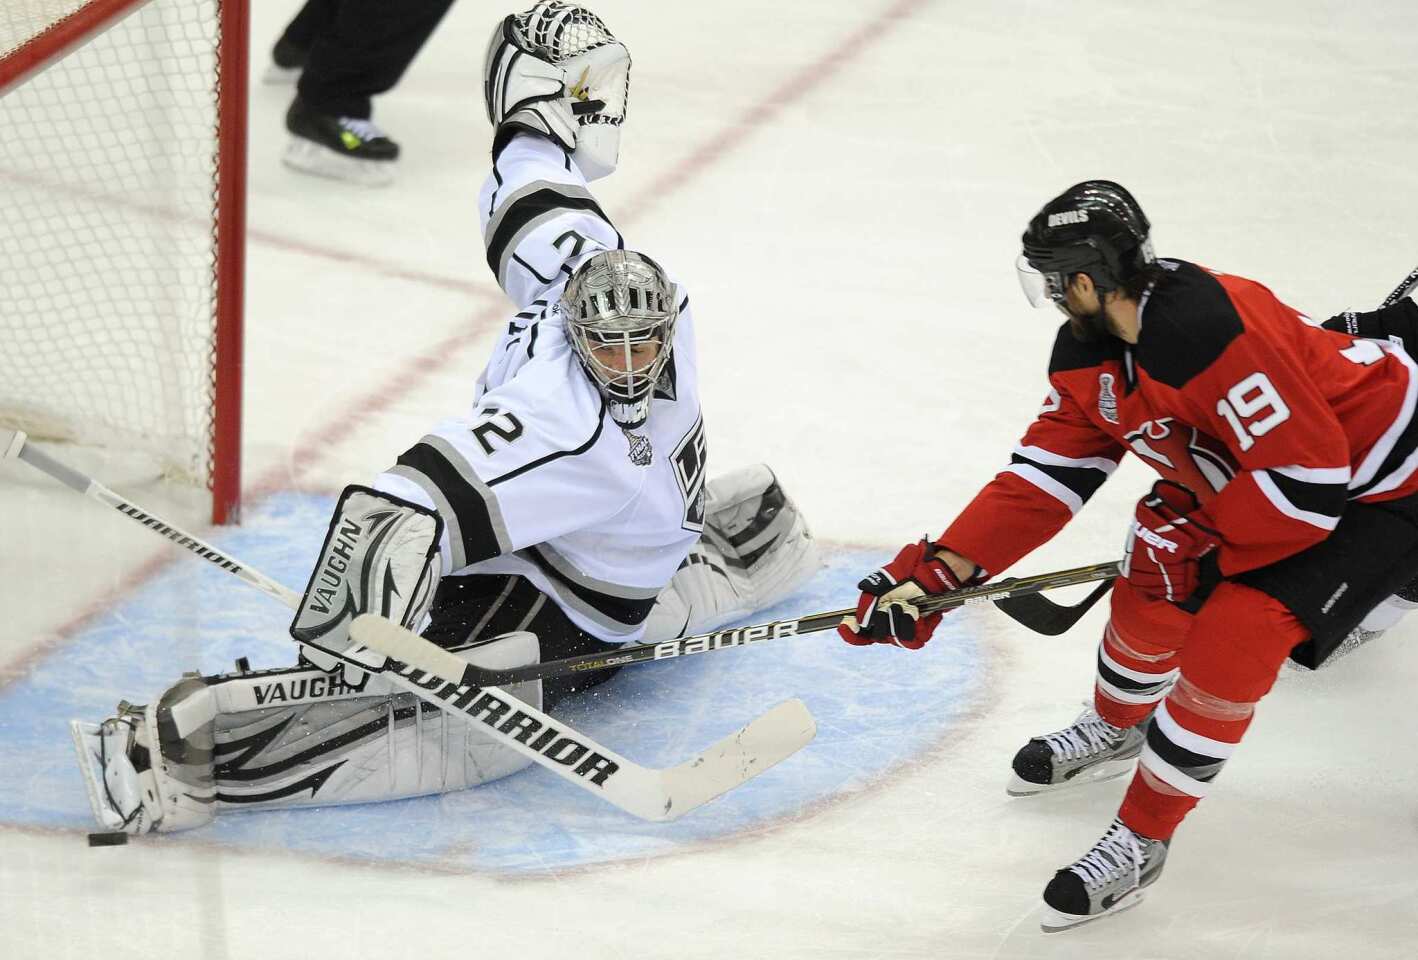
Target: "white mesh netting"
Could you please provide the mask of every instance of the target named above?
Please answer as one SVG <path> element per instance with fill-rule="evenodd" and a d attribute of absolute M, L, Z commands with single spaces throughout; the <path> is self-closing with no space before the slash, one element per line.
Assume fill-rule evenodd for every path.
<path fill-rule="evenodd" d="M 219 19 L 218 0 L 154 0 L 142 3 L 105 31 L 0 97 L 0 425 L 24 429 L 35 438 L 146 450 L 169 476 L 204 484 L 211 475 L 216 277 L 214 273 Z M 0 4 L 0 57 L 44 47 L 48 27 L 90 5 L 76 0 L 3 0 Z"/>

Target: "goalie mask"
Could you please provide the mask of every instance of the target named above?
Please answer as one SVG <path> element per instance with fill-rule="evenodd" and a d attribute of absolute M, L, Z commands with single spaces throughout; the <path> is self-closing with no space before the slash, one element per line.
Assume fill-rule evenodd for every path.
<path fill-rule="evenodd" d="M 559 305 L 569 342 L 585 370 L 610 407 L 611 417 L 625 429 L 639 427 L 647 418 L 654 389 L 670 360 L 678 311 L 673 286 L 660 266 L 649 257 L 632 251 L 610 250 L 594 254 L 579 267 L 565 288 Z"/>
<path fill-rule="evenodd" d="M 581 6 L 557 2 L 542 2 L 515 18 L 520 41 L 537 56 L 564 70 L 566 95 L 572 100 L 572 112 L 577 123 L 576 144 L 571 156 L 587 180 L 602 178 L 615 170 L 618 160 L 620 131 L 627 114 L 630 63 L 629 51 L 619 42 L 600 18 Z"/>

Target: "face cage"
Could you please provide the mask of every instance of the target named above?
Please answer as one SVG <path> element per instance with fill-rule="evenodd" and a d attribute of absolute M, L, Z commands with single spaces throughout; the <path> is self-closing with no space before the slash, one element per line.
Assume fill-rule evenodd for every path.
<path fill-rule="evenodd" d="M 672 350 L 675 317 L 671 316 L 668 320 L 643 327 L 622 331 L 593 330 L 575 322 L 568 323 L 568 334 L 576 354 L 603 397 L 614 407 L 620 407 L 615 418 L 625 426 L 638 426 L 646 417 L 653 390 L 669 361 Z M 631 369 L 632 349 L 636 344 L 654 342 L 660 345 L 654 360 L 640 367 Z M 600 358 L 608 352 L 608 347 L 620 351 L 624 369 L 608 365 Z"/>
<path fill-rule="evenodd" d="M 1029 263 L 1026 255 L 1022 254 L 1016 260 L 1016 271 L 1021 288 L 1029 302 L 1035 309 L 1053 306 L 1064 301 L 1065 297 L 1066 283 L 1065 275 L 1061 272 L 1041 272 Z"/>

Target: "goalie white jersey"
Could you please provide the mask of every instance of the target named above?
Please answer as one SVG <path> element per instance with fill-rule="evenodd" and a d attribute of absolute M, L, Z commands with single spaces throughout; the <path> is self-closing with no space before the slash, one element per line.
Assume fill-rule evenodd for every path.
<path fill-rule="evenodd" d="M 489 262 L 501 285 L 521 308 L 498 339 L 477 385 L 471 413 L 443 421 L 374 482 L 378 489 L 435 508 L 446 522 L 441 549 L 448 574 L 521 574 L 556 601 L 574 623 L 593 636 L 611 642 L 640 641 L 646 615 L 703 530 L 706 446 L 699 404 L 693 322 L 683 287 L 674 288 L 679 307 L 671 361 L 657 386 L 647 422 L 625 431 L 611 418 L 601 394 L 584 373 L 567 340 L 557 302 L 564 284 L 581 262 L 598 251 L 623 247 L 621 237 L 599 208 L 568 155 L 547 140 L 521 134 L 502 151 L 479 198 Z"/>

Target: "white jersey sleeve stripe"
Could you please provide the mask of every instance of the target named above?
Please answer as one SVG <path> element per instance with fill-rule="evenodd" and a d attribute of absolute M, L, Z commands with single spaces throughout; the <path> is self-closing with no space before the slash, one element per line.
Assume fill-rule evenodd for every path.
<path fill-rule="evenodd" d="M 1356 498 L 1368 494 L 1375 481 L 1389 478 L 1380 478 L 1380 471 L 1409 427 L 1418 406 L 1418 368 L 1406 353 L 1380 341 L 1366 341 L 1378 344 L 1389 355 L 1398 359 L 1406 368 L 1408 379 L 1402 406 L 1398 415 L 1381 436 L 1373 445 L 1355 471 L 1348 485 Z"/>
<path fill-rule="evenodd" d="M 458 517 L 443 491 L 426 476 L 414 468 L 397 463 L 377 478 L 374 485 L 377 489 L 415 500 L 390 478 L 396 478 L 413 485 L 430 501 L 430 505 L 444 520 L 444 535 L 447 551 L 445 565 L 447 569 L 460 569 L 468 564 Z"/>
<path fill-rule="evenodd" d="M 583 200 L 568 197 L 557 191 L 543 190 L 524 198 L 514 205 L 508 216 L 502 219 L 497 232 L 487 236 L 487 261 L 504 290 L 510 290 L 508 271 L 513 258 L 528 236 L 544 225 L 555 222 L 561 234 L 584 235 L 597 243 L 596 247 L 582 251 L 587 254 L 600 247 L 601 241 L 596 234 L 611 234 L 615 238 L 611 248 L 622 247 L 624 242 L 592 199 Z M 559 253 L 554 258 L 555 265 L 554 274 L 569 258 Z M 578 245 L 568 242 L 568 252 L 578 249 Z M 518 261 L 524 265 L 528 261 L 518 256 Z"/>
<path fill-rule="evenodd" d="M 1083 499 L 1075 492 L 1037 467 L 1024 463 L 1015 463 L 1005 468 L 1002 472 L 1015 474 L 1061 502 L 1075 515 L 1083 505 Z"/>
<path fill-rule="evenodd" d="M 1041 447 L 1021 444 L 1016 447 L 1014 452 L 1025 459 L 1042 465 L 1076 468 L 1085 468 L 1099 470 L 1108 476 L 1118 468 L 1118 461 L 1102 457 L 1073 458 L 1060 455 Z"/>
<path fill-rule="evenodd" d="M 1352 474 L 1349 466 L 1326 468 L 1314 468 L 1297 465 L 1288 465 L 1268 468 L 1269 472 L 1310 484 L 1348 484 Z"/>
<path fill-rule="evenodd" d="M 574 205 L 581 207 L 589 204 L 591 208 L 599 209 L 594 198 L 586 188 L 572 184 L 540 179 L 524 185 L 506 195 L 495 207 L 484 229 L 484 236 L 490 252 L 493 239 L 498 233 L 504 222 L 517 211 L 524 201 L 540 193 L 562 197 L 568 207 Z M 490 254 L 489 263 L 493 262 Z"/>
<path fill-rule="evenodd" d="M 479 203 L 487 261 L 502 288 L 520 307 L 551 292 L 575 263 L 598 249 L 618 249 L 624 246 L 623 239 L 587 188 L 586 181 L 570 162 L 565 152 L 546 138 L 521 133 L 510 140 L 496 160 L 492 175 L 484 182 Z"/>
<path fill-rule="evenodd" d="M 1257 470 L 1252 473 L 1257 486 L 1274 508 L 1283 515 L 1325 530 L 1335 530 L 1346 501 L 1346 489 L 1343 484 L 1331 485 L 1311 485 L 1292 480 L 1285 480 L 1286 485 L 1290 490 L 1290 496 L 1285 493 L 1268 470 Z M 1321 509 L 1306 509 L 1294 502 L 1297 492 L 1304 492 L 1307 506 L 1317 506 Z"/>
<path fill-rule="evenodd" d="M 448 525 L 453 570 L 511 551 L 513 544 L 496 498 L 456 450 L 441 437 L 430 435 L 398 458 L 398 464 L 391 472 L 419 485 L 433 498 L 440 514 Z"/>

